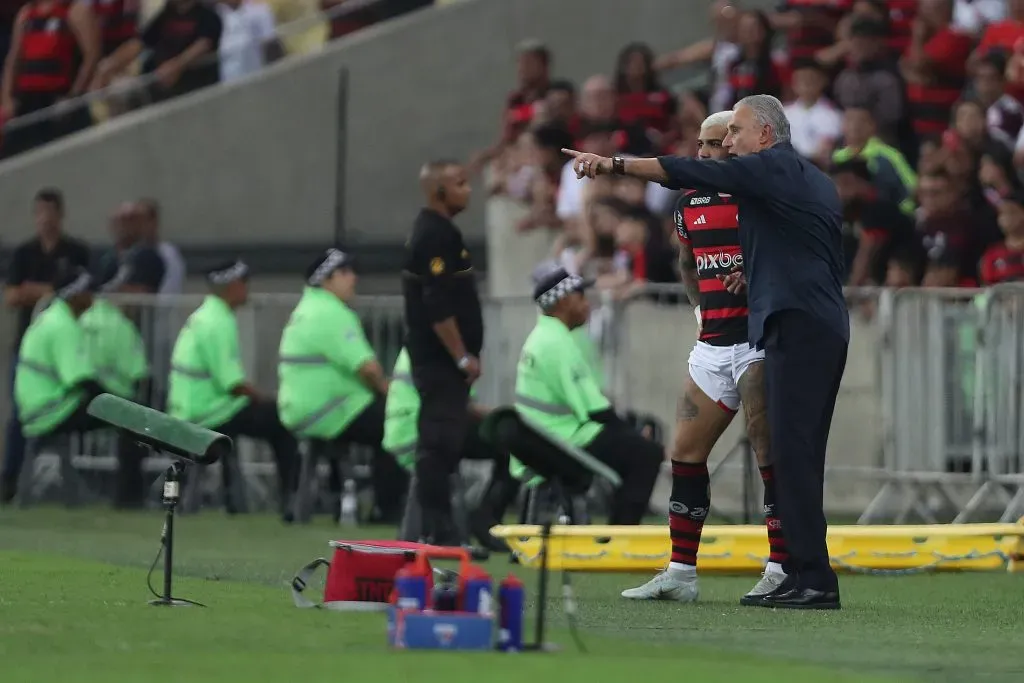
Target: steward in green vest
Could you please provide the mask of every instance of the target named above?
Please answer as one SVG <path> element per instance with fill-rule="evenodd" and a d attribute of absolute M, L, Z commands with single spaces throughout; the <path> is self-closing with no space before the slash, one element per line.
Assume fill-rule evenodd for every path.
<path fill-rule="evenodd" d="M 243 261 L 223 264 L 209 271 L 206 276 L 211 292 L 189 317 L 178 336 L 172 352 L 167 411 L 172 416 L 232 437 L 245 436 L 265 441 L 271 446 L 278 470 L 279 504 L 285 521 L 292 521 L 289 501 L 293 471 L 296 461 L 296 441 L 279 420 L 275 397 L 262 393 L 247 381 L 241 358 L 238 329 L 235 311 L 247 302 L 249 269 Z M 231 493 L 231 466 L 222 467 L 226 509 L 230 514 L 238 509 Z"/>
<path fill-rule="evenodd" d="M 85 269 L 79 268 L 57 274 L 53 298 L 47 307 L 33 320 L 21 341 L 15 374 L 14 395 L 23 432 L 27 438 L 38 438 L 58 434 L 89 431 L 100 426 L 86 412 L 89 401 L 103 391 L 97 381 L 87 350 L 81 317 L 93 304 L 94 281 Z"/>
<path fill-rule="evenodd" d="M 469 515 L 471 532 L 483 546 L 495 552 L 508 551 L 502 542 L 490 535 L 489 530 L 492 526 L 500 524 L 508 507 L 518 495 L 518 481 L 510 477 L 509 454 L 498 451 L 481 438 L 477 427 L 489 409 L 474 402 L 470 404 L 471 422 L 464 441 L 460 460 L 490 460 L 494 462 L 491 480 L 477 508 Z M 411 362 L 407 350 L 403 348 L 399 354 L 394 367 L 386 403 L 383 448 L 394 456 L 405 470 L 412 472 L 415 464 L 418 436 L 418 422 L 421 400 L 412 380 Z M 476 393 L 474 386 L 469 393 L 472 398 Z"/>
<path fill-rule="evenodd" d="M 902 212 L 911 216 L 916 208 L 914 199 L 918 180 L 917 175 L 902 153 L 897 149 L 887 144 L 877 137 L 877 127 L 872 112 L 865 107 L 849 107 L 844 113 L 843 129 L 846 146 L 835 151 L 832 158 L 833 163 L 841 164 L 856 158 L 861 158 L 865 160 L 872 175 L 873 182 L 882 198 L 898 204 Z"/>
<path fill-rule="evenodd" d="M 99 383 L 106 392 L 127 399 L 145 403 L 149 393 L 143 381 L 149 377 L 149 365 L 143 340 L 136 325 L 119 306 L 103 295 L 133 290 L 132 275 L 127 267 L 107 268 L 97 279 L 100 295 L 80 319 L 84 330 L 89 357 Z M 142 507 L 145 502 L 146 486 L 141 465 L 147 454 L 147 449 L 126 433 L 118 432 L 116 446 L 116 456 L 118 464 L 114 489 L 114 506 L 121 509 Z"/>
<path fill-rule="evenodd" d="M 355 296 L 357 277 L 348 254 L 333 248 L 325 251 L 308 267 L 304 291 L 283 332 L 279 349 L 278 375 L 279 379 L 278 410 L 281 421 L 298 438 L 330 443 L 326 455 L 338 456 L 348 444 L 364 445 L 374 450 L 371 468 L 379 519 L 373 521 L 394 522 L 400 517 L 402 499 L 406 491 L 407 475 L 380 446 L 384 436 L 385 400 L 389 386 L 383 370 L 366 338 L 360 319 L 348 304 Z M 332 493 L 340 494 L 340 478 L 332 477 Z"/>
<path fill-rule="evenodd" d="M 559 268 L 539 278 L 534 290 L 534 298 L 543 313 L 524 344 L 518 364 L 515 391 L 515 406 L 520 415 L 541 430 L 583 449 L 613 469 L 622 477 L 623 483 L 614 496 L 608 524 L 639 524 L 647 510 L 650 496 L 664 457 L 661 446 L 645 438 L 618 417 L 600 387 L 591 366 L 571 331 L 587 323 L 591 309 L 583 291 L 592 283 Z M 520 478 L 529 476 L 517 462 Z"/>

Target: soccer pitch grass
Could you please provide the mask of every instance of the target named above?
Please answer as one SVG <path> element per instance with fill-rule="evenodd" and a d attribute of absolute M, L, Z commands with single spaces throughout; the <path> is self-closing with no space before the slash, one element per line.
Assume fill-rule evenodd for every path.
<path fill-rule="evenodd" d="M 12 683 L 69 680 L 78 683 L 157 682 L 352 681 L 367 683 L 413 680 L 425 683 L 555 681 L 562 683 L 637 680 L 722 682 L 943 681 L 1024 681 L 1024 576 L 999 573 L 843 578 L 844 610 L 837 612 L 788 612 L 738 607 L 737 598 L 752 585 L 753 577 L 703 577 L 701 604 L 628 603 L 617 594 L 643 576 L 574 574 L 583 640 L 590 654 L 578 653 L 564 628 L 560 599 L 551 599 L 551 639 L 564 647 L 556 654 L 419 653 L 387 651 L 383 615 L 300 610 L 293 607 L 287 585 L 296 568 L 315 556 L 328 556 L 330 538 L 393 536 L 390 529 L 363 528 L 348 534 L 321 518 L 309 526 L 285 527 L 269 516 L 227 517 L 214 511 L 177 520 L 175 594 L 208 604 L 208 608 L 157 609 L 146 605 L 145 572 L 156 551 L 163 513 L 116 513 L 100 509 L 0 510 L 0 680 Z M 498 578 L 511 568 L 506 558 L 491 560 L 490 573 Z M 531 592 L 534 573 L 514 567 Z"/>

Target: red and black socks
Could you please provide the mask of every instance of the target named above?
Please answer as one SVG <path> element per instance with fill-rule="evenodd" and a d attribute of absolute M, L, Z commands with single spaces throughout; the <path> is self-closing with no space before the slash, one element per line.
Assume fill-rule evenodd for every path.
<path fill-rule="evenodd" d="M 691 573 L 695 572 L 702 530 L 710 505 L 710 477 L 706 463 L 694 464 L 672 462 L 673 483 L 669 509 L 669 523 L 672 549 L 669 569 Z"/>
<path fill-rule="evenodd" d="M 781 519 L 776 516 L 775 505 L 775 488 L 773 467 L 769 465 L 764 467 L 759 467 L 760 473 L 764 486 L 764 505 L 763 509 L 769 544 L 769 559 L 766 570 L 783 572 L 783 565 L 788 559 L 788 554 L 783 533 Z"/>

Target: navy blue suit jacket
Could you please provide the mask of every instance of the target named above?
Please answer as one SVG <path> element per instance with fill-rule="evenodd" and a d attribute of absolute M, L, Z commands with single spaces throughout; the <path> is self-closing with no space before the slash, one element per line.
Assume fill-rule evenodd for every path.
<path fill-rule="evenodd" d="M 822 321 L 845 340 L 849 341 L 849 317 L 842 290 L 843 264 L 841 205 L 835 186 L 829 177 L 797 153 L 789 143 L 781 143 L 759 153 L 717 161 L 710 161 L 671 156 L 658 157 L 668 177 L 664 185 L 672 189 L 710 190 L 732 195 L 738 201 L 740 238 L 748 287 L 748 336 L 751 346 L 763 347 L 765 321 L 772 313 L 789 309 L 800 309 Z"/>

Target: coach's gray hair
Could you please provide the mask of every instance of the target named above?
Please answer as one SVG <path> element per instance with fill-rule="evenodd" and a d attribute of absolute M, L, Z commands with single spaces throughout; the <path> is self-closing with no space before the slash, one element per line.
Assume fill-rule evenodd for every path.
<path fill-rule="evenodd" d="M 774 137 L 774 143 L 788 142 L 791 136 L 790 125 L 782 104 L 776 97 L 762 94 L 747 96 L 736 103 L 736 107 L 743 105 L 747 106 L 753 111 L 756 121 L 763 126 L 770 126 Z"/>
<path fill-rule="evenodd" d="M 703 122 L 701 126 L 701 131 L 709 127 L 714 127 L 718 126 L 727 127 L 734 113 L 730 111 L 724 111 L 710 114 Z"/>

